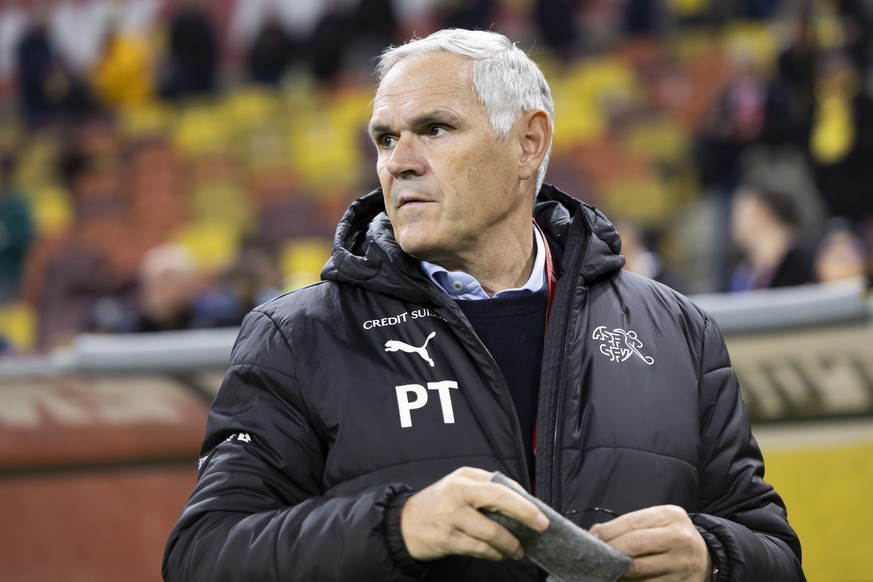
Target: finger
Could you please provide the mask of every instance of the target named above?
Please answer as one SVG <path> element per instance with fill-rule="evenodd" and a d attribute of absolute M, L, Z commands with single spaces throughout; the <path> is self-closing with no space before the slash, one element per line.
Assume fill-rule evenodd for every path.
<path fill-rule="evenodd" d="M 524 493 L 526 491 L 522 485 L 515 480 L 510 478 L 505 475 L 501 475 L 502 479 L 499 484 L 501 484 L 510 486 L 517 491 Z M 491 480 L 494 481 L 494 475 L 497 473 L 492 473 L 492 477 Z"/>
<path fill-rule="evenodd" d="M 688 579 L 696 573 L 711 571 L 711 567 L 708 568 L 696 563 L 690 555 L 671 553 L 661 553 L 634 558 L 631 564 L 624 573 L 622 579 L 643 579 L 647 580 L 658 579 L 683 580 Z"/>
<path fill-rule="evenodd" d="M 490 482 L 493 475 L 493 473 L 479 468 L 473 467 L 465 466 L 457 469 L 447 476 L 449 478 L 457 477 L 479 481 L 483 481 Z"/>
<path fill-rule="evenodd" d="M 675 520 L 689 520 L 687 514 L 683 509 L 672 506 L 655 506 L 627 513 L 607 522 L 596 524 L 590 529 L 591 533 L 607 543 L 616 538 L 636 530 L 666 527 Z"/>
<path fill-rule="evenodd" d="M 463 493 L 465 502 L 476 509 L 483 509 L 500 513 L 515 520 L 536 531 L 543 531 L 548 527 L 549 521 L 543 512 L 534 504 L 512 489 L 500 484 L 489 482 L 479 484 L 479 486 L 464 489 Z"/>
<path fill-rule="evenodd" d="M 512 533 L 495 521 L 476 510 L 463 511 L 457 518 L 456 525 L 463 533 L 477 540 L 485 542 L 506 558 L 519 559 L 524 556 L 524 551 L 519 541 Z"/>
<path fill-rule="evenodd" d="M 633 558 L 669 552 L 674 546 L 673 541 L 675 537 L 667 528 L 653 528 L 653 529 L 631 530 L 606 542 L 615 549 Z"/>
<path fill-rule="evenodd" d="M 435 559 L 453 553 L 482 555 L 481 543 L 469 548 L 455 546 L 460 531 L 460 540 L 472 537 L 480 542 L 490 544 L 501 557 L 517 557 L 521 546 L 511 533 L 480 512 L 481 507 L 504 513 L 530 527 L 543 525 L 538 516 L 541 512 L 538 508 L 512 489 L 490 481 L 492 474 L 479 469 L 463 468 L 456 471 L 412 496 L 405 502 L 401 515 L 401 533 L 410 555 L 421 560 Z M 498 559 L 497 555 L 488 551 L 489 559 Z"/>
<path fill-rule="evenodd" d="M 638 557 L 634 559 L 629 567 L 622 575 L 622 579 L 649 579 L 671 573 L 674 570 L 671 567 L 671 558 L 665 554 L 657 554 L 655 555 Z"/>
<path fill-rule="evenodd" d="M 460 530 L 456 530 L 451 533 L 447 542 L 448 555 L 463 555 L 495 561 L 500 561 L 512 557 L 505 554 L 487 542 L 480 539 L 475 538 Z"/>

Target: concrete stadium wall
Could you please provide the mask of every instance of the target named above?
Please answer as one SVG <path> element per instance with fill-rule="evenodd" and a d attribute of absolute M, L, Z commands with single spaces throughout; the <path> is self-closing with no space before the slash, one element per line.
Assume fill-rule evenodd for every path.
<path fill-rule="evenodd" d="M 83 377 L 50 375 L 8 378 L 0 382 L 0 533 L 0 579 L 5 582 L 82 581 L 110 581 L 143 582 L 160 580 L 160 565 L 164 543 L 196 479 L 196 459 L 205 424 L 208 403 L 177 379 L 159 376 L 123 376 Z"/>

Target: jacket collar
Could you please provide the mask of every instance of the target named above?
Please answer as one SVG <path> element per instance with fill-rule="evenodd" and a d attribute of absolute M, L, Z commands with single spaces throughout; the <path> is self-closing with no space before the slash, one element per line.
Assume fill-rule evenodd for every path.
<path fill-rule="evenodd" d="M 392 226 L 385 211 L 381 188 L 351 203 L 336 229 L 332 255 L 322 271 L 322 279 L 347 283 L 413 300 L 424 300 L 438 292 L 419 269 L 417 260 L 404 253 L 395 240 Z M 580 274 L 583 279 L 590 281 L 620 269 L 624 264 L 619 236 L 612 224 L 599 210 L 576 199 L 550 185 L 544 185 L 540 191 L 534 211 L 537 222 L 543 230 L 554 252 L 559 278 L 562 273 L 561 258 L 567 251 L 584 252 L 580 265 Z"/>

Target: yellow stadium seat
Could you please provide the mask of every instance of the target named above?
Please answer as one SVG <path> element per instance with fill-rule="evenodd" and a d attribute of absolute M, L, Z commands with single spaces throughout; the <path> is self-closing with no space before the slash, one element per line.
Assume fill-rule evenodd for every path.
<path fill-rule="evenodd" d="M 205 221 L 215 220 L 235 225 L 239 230 L 249 224 L 252 218 L 252 212 L 249 206 L 245 191 L 233 183 L 207 183 L 199 186 L 190 192 L 190 214 L 193 219 Z"/>
<path fill-rule="evenodd" d="M 33 348 L 36 340 L 37 326 L 36 314 L 33 308 L 22 300 L 8 305 L 0 305 L 0 335 L 10 343 L 15 352 L 25 352 Z"/>
<path fill-rule="evenodd" d="M 604 135 L 607 127 L 607 119 L 600 107 L 593 100 L 573 93 L 571 89 L 559 82 L 553 85 L 553 96 L 556 117 L 559 121 L 553 139 L 553 147 L 559 152 L 567 150 L 578 144 L 595 140 Z"/>
<path fill-rule="evenodd" d="M 350 131 L 365 130 L 369 121 L 371 105 L 373 94 L 369 87 L 363 86 L 355 88 L 349 88 L 344 90 L 336 96 L 330 110 L 330 114 L 334 122 Z"/>
<path fill-rule="evenodd" d="M 615 180 L 604 188 L 603 205 L 606 214 L 626 217 L 643 226 L 650 227 L 656 227 L 662 225 L 668 218 L 674 206 L 674 197 L 661 181 L 654 178 L 637 178 L 625 180 Z"/>
<path fill-rule="evenodd" d="M 651 159 L 662 161 L 678 161 L 687 159 L 690 146 L 690 137 L 683 127 L 673 120 L 667 117 L 659 117 L 636 122 L 626 129 L 623 136 L 623 143 L 635 154 Z"/>
<path fill-rule="evenodd" d="M 604 57 L 582 59 L 570 70 L 567 79 L 567 89 L 576 97 L 592 99 L 598 102 L 611 97 L 616 97 L 631 100 L 637 100 L 638 90 L 635 73 L 631 67 L 620 58 L 613 56 L 602 56 Z"/>
<path fill-rule="evenodd" d="M 743 21 L 736 21 L 727 26 L 723 34 L 723 45 L 727 53 L 733 55 L 739 55 L 751 58 L 753 62 L 765 71 L 770 70 L 775 64 L 778 56 L 779 42 L 772 27 L 762 23 Z"/>
<path fill-rule="evenodd" d="M 285 282 L 285 286 L 287 290 L 298 288 L 318 281 L 322 267 L 330 256 L 332 245 L 329 239 L 322 237 L 303 237 L 288 240 L 281 248 L 279 255 L 279 267 Z"/>
<path fill-rule="evenodd" d="M 43 235 L 56 235 L 66 230 L 74 223 L 74 211 L 72 202 L 66 190 L 57 186 L 47 186 L 32 190 L 30 198 L 31 208 L 37 232 Z"/>
<path fill-rule="evenodd" d="M 173 112 L 171 107 L 158 101 L 149 101 L 142 104 L 124 108 L 119 111 L 119 125 L 124 136 L 129 140 L 133 140 L 147 136 L 161 135 L 167 132 L 173 119 Z"/>
<path fill-rule="evenodd" d="M 721 51 L 721 39 L 707 28 L 693 28 L 681 28 L 668 39 L 670 53 L 680 62 L 687 63 L 712 54 Z"/>
<path fill-rule="evenodd" d="M 208 102 L 192 102 L 183 106 L 177 117 L 173 126 L 174 132 L 173 136 L 176 147 L 184 155 L 193 156 L 227 150 L 231 135 L 231 127 L 223 117 L 220 105 Z"/>
<path fill-rule="evenodd" d="M 361 160 L 357 130 L 340 125 L 330 115 L 314 115 L 304 119 L 298 119 L 289 136 L 290 162 L 295 173 L 300 176 L 305 185 L 314 189 L 323 188 L 334 184 L 354 182 L 357 178 Z"/>
<path fill-rule="evenodd" d="M 190 251 L 201 270 L 205 272 L 215 272 L 229 265 L 236 253 L 240 236 L 240 231 L 238 225 L 218 220 L 203 220 L 192 222 L 184 226 L 175 233 L 173 241 L 185 247 Z"/>
<path fill-rule="evenodd" d="M 275 124 L 280 117 L 281 100 L 277 91 L 255 85 L 242 85 L 231 90 L 224 101 L 225 121 L 233 123 L 238 130 L 244 130 L 265 125 Z"/>
<path fill-rule="evenodd" d="M 670 8 L 670 12 L 675 16 L 685 18 L 702 15 L 706 14 L 711 5 L 711 0 L 669 0 L 668 4 Z"/>
<path fill-rule="evenodd" d="M 44 134 L 35 133 L 29 135 L 26 147 L 19 152 L 16 170 L 13 176 L 13 182 L 21 186 L 22 190 L 26 193 L 55 182 L 57 174 L 57 161 L 59 150 L 59 144 L 57 138 Z"/>
<path fill-rule="evenodd" d="M 623 107 L 632 106 L 640 101 L 640 91 L 634 70 L 621 58 L 609 56 L 603 57 L 582 59 L 569 70 L 566 77 L 552 84 L 552 90 L 558 124 L 554 139 L 554 147 L 558 150 L 564 150 L 577 144 L 595 140 L 603 136 L 608 127 L 609 121 L 608 114 L 610 108 L 617 104 Z"/>

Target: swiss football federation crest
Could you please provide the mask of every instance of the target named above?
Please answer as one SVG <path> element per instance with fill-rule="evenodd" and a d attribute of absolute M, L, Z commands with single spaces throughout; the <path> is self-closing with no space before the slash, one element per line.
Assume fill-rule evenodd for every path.
<path fill-rule="evenodd" d="M 652 365 L 655 362 L 653 357 L 644 355 L 640 350 L 643 346 L 643 342 L 639 340 L 635 331 L 626 331 L 620 328 L 616 328 L 611 331 L 607 330 L 606 326 L 599 326 L 594 331 L 592 335 L 592 339 L 602 342 L 600 345 L 600 352 L 610 358 L 610 361 L 617 362 L 622 362 L 635 355 L 648 365 Z"/>

